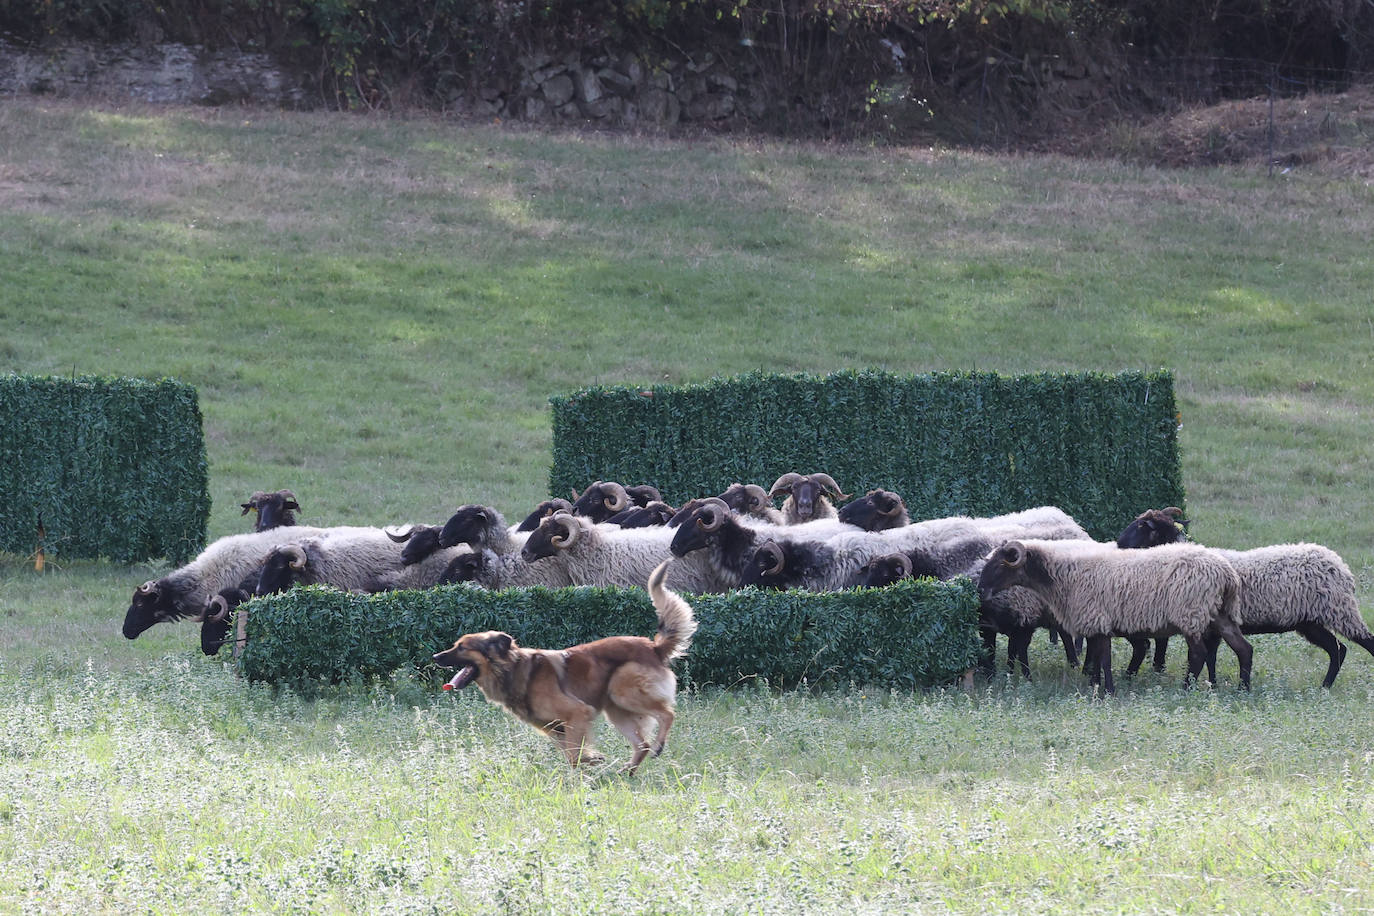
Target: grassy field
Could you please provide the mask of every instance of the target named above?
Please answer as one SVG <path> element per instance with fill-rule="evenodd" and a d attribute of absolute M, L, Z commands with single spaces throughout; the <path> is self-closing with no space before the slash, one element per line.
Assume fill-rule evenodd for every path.
<path fill-rule="evenodd" d="M 1336 548 L 1355 570 L 1367 619 L 1374 599 L 1374 187 L 1326 172 L 1172 171 L 1051 157 L 988 157 L 967 152 L 545 133 L 414 119 L 220 110 L 115 109 L 6 98 L 0 109 L 0 371 L 175 376 L 199 387 L 210 459 L 213 537 L 246 529 L 237 505 L 254 489 L 293 488 L 310 523 L 438 522 L 461 502 L 490 502 L 511 516 L 547 495 L 549 395 L 593 383 L 689 382 L 744 371 L 1173 369 L 1178 380 L 1184 474 L 1196 538 L 1237 548 L 1304 538 Z M 798 912 L 1356 912 L 1374 909 L 1373 660 L 1355 646 L 1333 691 L 1317 689 L 1326 658 L 1293 636 L 1256 637 L 1255 692 L 1241 696 L 1226 653 L 1218 690 L 1181 691 L 1179 670 L 1142 676 L 1108 701 L 1091 695 L 1041 638 L 1033 646 L 1034 684 L 998 680 L 971 693 L 778 695 L 761 686 L 683 696 L 670 749 L 629 781 L 609 771 L 569 773 L 548 743 L 466 692 L 442 696 L 411 678 L 308 698 L 241 683 L 223 662 L 201 657 L 192 625 L 162 625 L 129 642 L 118 631 L 132 589 L 162 568 L 62 560 L 38 576 L 24 557 L 0 556 L 0 912 Z M 621 740 L 606 729 L 602 748 L 622 762 Z"/>

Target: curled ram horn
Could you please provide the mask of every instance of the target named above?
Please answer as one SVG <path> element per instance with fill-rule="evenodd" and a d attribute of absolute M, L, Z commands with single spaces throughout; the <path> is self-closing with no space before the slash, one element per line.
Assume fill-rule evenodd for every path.
<path fill-rule="evenodd" d="M 213 622 L 222 622 L 227 616 L 230 609 L 227 599 L 222 595 L 216 595 L 211 600 L 207 609 L 206 613 L 203 617 Z M 214 610 L 214 614 L 210 614 L 210 609 Z"/>
<path fill-rule="evenodd" d="M 156 596 L 158 590 L 156 580 L 149 580 L 138 587 L 137 592 L 142 595 L 149 595 Z"/>
<path fill-rule="evenodd" d="M 809 476 L 813 481 L 819 484 L 832 495 L 840 499 L 849 499 L 848 495 L 844 494 L 837 483 L 830 475 L 823 473 L 814 473 Z"/>
<path fill-rule="evenodd" d="M 770 539 L 758 547 L 758 554 L 766 559 L 771 559 L 770 564 L 759 568 L 764 575 L 778 575 L 783 571 L 785 562 L 783 552 L 780 546 Z"/>
<path fill-rule="evenodd" d="M 299 512 L 300 508 L 296 495 L 289 489 L 281 489 L 275 494 L 283 499 L 283 508 Z"/>
<path fill-rule="evenodd" d="M 560 510 L 550 517 L 553 524 L 560 528 L 562 534 L 553 534 L 550 538 L 550 543 L 560 549 L 566 549 L 576 540 L 578 528 L 577 520 L 571 514 Z"/>
<path fill-rule="evenodd" d="M 245 515 L 250 511 L 258 509 L 266 498 L 268 494 L 263 491 L 257 491 L 250 495 L 248 501 L 241 504 L 242 508 L 241 515 Z"/>
<path fill-rule="evenodd" d="M 899 552 L 894 554 L 889 555 L 888 559 L 895 561 L 900 571 L 898 579 L 904 579 L 912 576 L 913 568 L 911 559 L 905 552 Z"/>
<path fill-rule="evenodd" d="M 1010 567 L 1016 568 L 1025 564 L 1027 555 L 1025 545 L 1015 539 L 1004 544 L 1001 549 L 1003 563 Z"/>
<path fill-rule="evenodd" d="M 767 494 L 770 498 L 775 496 L 790 494 L 793 486 L 803 479 L 803 475 L 794 472 L 790 472 L 779 477 L 770 489 Z"/>
<path fill-rule="evenodd" d="M 754 512 L 766 506 L 771 506 L 771 499 L 767 491 L 759 485 L 755 484 L 747 484 L 744 488 L 749 500 L 748 507 L 748 512 Z"/>
<path fill-rule="evenodd" d="M 709 532 L 719 529 L 731 511 L 727 503 L 716 496 L 703 499 L 697 513 L 697 525 L 701 530 Z"/>
<path fill-rule="evenodd" d="M 607 509 L 613 513 L 623 511 L 631 505 L 631 499 L 623 485 L 615 482 L 607 482 L 602 485 L 603 497 L 603 503 Z"/>
<path fill-rule="evenodd" d="M 289 565 L 293 569 L 298 571 L 304 568 L 307 563 L 307 555 L 304 549 L 296 544 L 288 544 L 279 548 L 283 554 L 290 557 Z"/>

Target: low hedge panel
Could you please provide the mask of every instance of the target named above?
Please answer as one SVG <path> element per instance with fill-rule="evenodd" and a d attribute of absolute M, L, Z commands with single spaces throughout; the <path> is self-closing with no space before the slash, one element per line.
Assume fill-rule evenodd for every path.
<path fill-rule="evenodd" d="M 747 679 L 759 679 L 780 688 L 850 684 L 909 689 L 951 682 L 976 662 L 982 647 L 977 632 L 977 591 L 968 579 L 942 582 L 908 579 L 889 588 L 828 593 L 739 591 L 721 595 L 689 596 L 700 625 L 689 655 L 676 666 L 684 684 L 730 686 Z M 431 656 L 464 633 L 498 629 L 511 633 L 521 645 L 558 649 L 610 635 L 654 635 L 656 617 L 646 591 L 621 588 L 512 589 L 493 592 L 461 586 L 363 596 L 311 585 L 246 603 L 248 640 L 238 665 L 248 679 L 295 686 L 371 679 L 408 667 L 429 668 Z"/>
<path fill-rule="evenodd" d="M 0 550 L 25 554 L 35 550 L 40 516 L 45 532 L 43 547 L 48 556 L 83 558 L 107 557 L 124 564 L 166 556 L 175 565 L 188 561 L 204 546 L 210 503 L 202 423 L 195 389 L 178 381 L 91 377 L 62 378 L 0 375 Z"/>

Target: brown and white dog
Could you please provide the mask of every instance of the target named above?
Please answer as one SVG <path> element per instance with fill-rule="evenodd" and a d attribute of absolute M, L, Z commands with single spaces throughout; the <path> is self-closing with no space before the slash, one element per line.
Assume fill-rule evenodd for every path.
<path fill-rule="evenodd" d="M 588 735 L 598 714 L 604 711 L 614 726 L 630 741 L 634 754 L 624 771 L 631 774 L 651 751 L 656 756 L 663 751 L 674 717 L 676 678 L 668 663 L 686 653 L 697 626 L 689 603 L 663 586 L 669 560 L 651 572 L 646 585 L 659 619 L 656 637 L 614 636 L 560 650 L 521 648 L 508 633 L 493 631 L 463 635 L 450 648 L 432 656 L 438 666 L 459 669 L 444 689 L 460 689 L 475 681 L 488 701 L 503 705 L 509 712 L 550 736 L 572 764 L 604 762 L 605 758 L 591 747 Z M 649 730 L 652 721 L 657 723 L 657 743 L 651 746 Z"/>

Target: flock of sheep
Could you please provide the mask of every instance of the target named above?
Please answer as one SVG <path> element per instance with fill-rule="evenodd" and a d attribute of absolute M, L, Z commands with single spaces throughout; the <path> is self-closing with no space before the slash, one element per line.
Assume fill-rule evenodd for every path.
<path fill-rule="evenodd" d="M 997 634 L 1007 635 L 1007 662 L 1029 675 L 1028 646 L 1035 629 L 1044 628 L 1062 642 L 1069 666 L 1077 666 L 1079 649 L 1086 640 L 1085 672 L 1112 691 L 1110 639 L 1126 637 L 1134 649 L 1127 673 L 1136 672 L 1156 639 L 1154 667 L 1162 671 L 1168 637 L 1179 634 L 1188 643 L 1188 683 L 1206 666 L 1214 681 L 1216 649 L 1223 640 L 1238 657 L 1241 684 L 1249 687 L 1252 650 L 1244 635 L 1294 631 L 1330 655 L 1323 686 L 1331 687 L 1348 650 L 1335 633 L 1374 653 L 1374 638 L 1359 612 L 1353 575 L 1337 553 L 1315 544 L 1289 544 L 1237 552 L 1186 543 L 1186 523 L 1177 509 L 1147 510 L 1129 524 L 1115 543 L 1098 543 L 1064 511 L 1048 506 L 987 518 L 957 517 L 912 522 L 900 495 L 879 489 L 851 501 L 827 474 L 787 473 L 766 490 L 755 484 L 734 484 L 721 493 L 669 507 L 655 488 L 597 481 L 571 500 L 548 499 L 513 526 L 492 506 L 463 505 L 443 524 L 396 528 L 299 526 L 297 498 L 288 490 L 254 493 L 242 510 L 256 513 L 254 532 L 217 539 L 189 564 L 136 589 L 122 629 L 130 640 L 158 622 L 188 619 L 200 622 L 202 650 L 213 655 L 229 638 L 229 612 L 248 597 L 280 592 L 299 582 L 369 592 L 465 582 L 484 588 L 581 585 L 643 587 L 653 569 L 670 557 L 667 587 L 685 594 L 706 594 L 744 587 L 822 590 L 885 586 L 907 576 L 972 577 L 978 584 L 986 666 L 992 667 Z M 244 615 L 239 615 L 235 653 L 245 640 Z"/>

